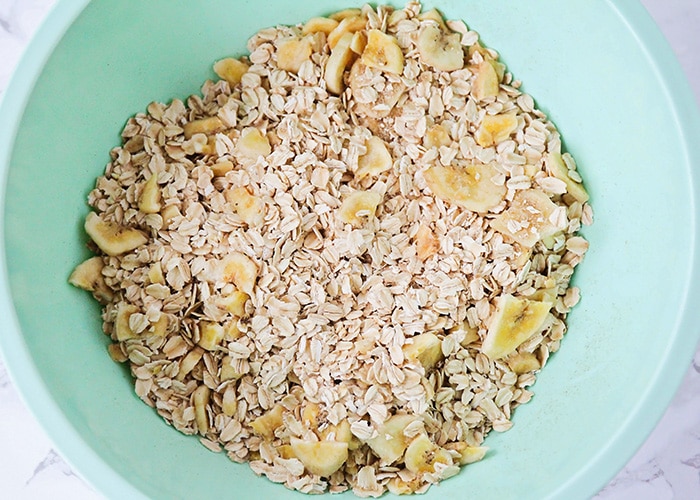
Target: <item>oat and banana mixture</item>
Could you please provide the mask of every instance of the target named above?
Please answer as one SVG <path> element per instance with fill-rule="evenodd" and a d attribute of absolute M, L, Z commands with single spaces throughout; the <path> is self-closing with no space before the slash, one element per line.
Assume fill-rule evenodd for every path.
<path fill-rule="evenodd" d="M 84 224 L 97 255 L 78 266 L 69 281 L 92 292 L 101 303 L 111 358 L 129 364 L 138 396 L 181 433 L 199 435 L 202 443 L 278 483 L 308 493 L 352 491 L 359 496 L 421 492 L 488 454 L 483 442 L 488 432 L 509 430 L 513 409 L 531 399 L 530 385 L 564 337 L 566 315 L 579 299 L 579 290 L 568 283 L 589 244 L 576 232 L 593 217 L 574 159 L 562 150 L 560 134 L 500 61 L 462 21 L 445 21 L 439 12 L 411 2 L 405 8 L 349 9 L 296 26 L 262 29 L 248 41 L 248 57 L 222 59 L 213 65 L 218 78 L 203 84 L 202 94 L 164 104 L 154 102 L 128 122 L 105 170 L 88 199 L 93 209 Z"/>

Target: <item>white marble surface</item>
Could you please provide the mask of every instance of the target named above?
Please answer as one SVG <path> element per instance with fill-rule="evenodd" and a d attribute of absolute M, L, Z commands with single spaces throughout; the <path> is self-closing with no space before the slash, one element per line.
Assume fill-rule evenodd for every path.
<path fill-rule="evenodd" d="M 657 427 L 642 447 L 627 465 L 595 498 L 601 500 L 625 499 L 646 500 L 687 499 L 700 498 L 700 349 L 675 398 Z M 103 498 L 70 469 L 53 448 L 52 443 L 20 400 L 4 368 L 0 362 L 0 498 L 17 500 L 46 498 L 82 500 Z M 671 43 L 691 82 L 696 98 L 700 103 L 700 0 L 642 0 Z M 0 0 L 0 93 L 4 90 L 22 51 L 55 0 Z"/>

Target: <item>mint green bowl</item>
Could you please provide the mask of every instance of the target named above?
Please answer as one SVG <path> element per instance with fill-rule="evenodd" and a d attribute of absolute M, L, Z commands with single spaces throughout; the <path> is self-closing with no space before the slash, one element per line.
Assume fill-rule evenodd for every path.
<path fill-rule="evenodd" d="M 462 17 L 501 53 L 506 63 L 562 131 L 568 148 L 578 160 L 592 198 L 597 222 L 585 231 L 592 248 L 574 278 L 584 297 L 571 316 L 568 336 L 537 382 L 534 401 L 516 410 L 513 430 L 486 439 L 492 450 L 488 458 L 429 491 L 426 498 L 585 498 L 595 493 L 625 464 L 659 419 L 677 387 L 693 353 L 700 330 L 700 295 L 696 248 L 699 153 L 689 143 L 700 140 L 700 122 L 695 104 L 672 53 L 642 7 L 633 0 L 446 0 L 434 3 L 450 17 Z M 62 0 L 58 4 L 30 46 L 5 96 L 0 115 L 0 161 L 2 189 L 0 264 L 0 343 L 14 380 L 28 404 L 67 460 L 91 483 L 109 498 L 302 498 L 201 446 L 195 438 L 185 437 L 169 427 L 135 396 L 127 372 L 108 358 L 97 305 L 85 293 L 65 283 L 72 268 L 88 255 L 81 223 L 88 210 L 85 199 L 129 115 L 142 111 L 151 100 L 167 100 L 197 92 L 216 58 L 244 52 L 245 40 L 259 28 L 278 23 L 295 23 L 357 2 L 353 0 L 312 1 L 158 0 Z"/>

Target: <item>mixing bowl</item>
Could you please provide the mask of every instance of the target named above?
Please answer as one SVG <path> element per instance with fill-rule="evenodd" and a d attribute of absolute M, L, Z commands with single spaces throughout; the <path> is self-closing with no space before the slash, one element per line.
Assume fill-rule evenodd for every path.
<path fill-rule="evenodd" d="M 593 494 L 622 467 L 651 430 L 669 402 L 694 351 L 700 324 L 696 206 L 700 157 L 691 144 L 700 138 L 700 122 L 692 96 L 666 43 L 640 5 L 632 0 L 444 0 L 435 3 L 449 18 L 462 18 L 499 52 L 506 63 L 562 131 L 568 149 L 576 157 L 592 198 L 596 222 L 584 231 L 592 248 L 574 278 L 584 297 L 570 316 L 570 331 L 534 387 L 534 401 L 516 410 L 513 430 L 488 436 L 489 457 L 430 490 L 426 498 L 584 498 Z M 246 39 L 261 27 L 281 23 L 294 23 L 357 3 L 353 0 L 306 1 L 186 0 L 62 0 L 58 4 L 27 51 L 4 98 L 0 120 L 0 162 L 2 185 L 0 304 L 3 354 L 18 389 L 67 460 L 96 488 L 111 498 L 284 498 L 301 497 L 202 447 L 196 439 L 175 432 L 135 396 L 127 370 L 109 360 L 97 305 L 86 293 L 69 286 L 66 280 L 74 266 L 89 255 L 81 222 L 88 211 L 86 196 L 103 169 L 128 115 L 144 110 L 149 101 L 186 97 L 213 75 L 210 64 L 217 58 L 244 53 Z"/>

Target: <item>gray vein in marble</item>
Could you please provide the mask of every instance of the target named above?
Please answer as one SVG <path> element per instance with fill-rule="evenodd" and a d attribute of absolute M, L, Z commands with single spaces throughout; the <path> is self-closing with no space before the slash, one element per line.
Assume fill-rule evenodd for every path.
<path fill-rule="evenodd" d="M 686 460 L 682 460 L 681 463 L 688 466 L 699 470 L 700 473 L 700 454 L 697 454 L 692 457 Z"/>
<path fill-rule="evenodd" d="M 0 17 L 0 28 L 1 28 L 5 31 L 10 34 L 12 34 L 12 26 L 8 20 Z"/>
<path fill-rule="evenodd" d="M 16 2 L 10 2 L 8 7 L 8 1 L 0 0 L 0 28 L 5 31 L 9 34 L 15 34 L 15 29 L 18 25 L 14 21 L 16 18 Z"/>
<path fill-rule="evenodd" d="M 673 486 L 666 477 L 664 471 L 659 465 L 656 459 L 652 459 L 640 466 L 633 469 L 625 469 L 602 490 L 599 493 L 600 496 L 605 496 L 605 494 L 615 492 L 618 486 L 642 483 L 648 484 L 658 479 L 662 479 L 672 490 Z"/>
<path fill-rule="evenodd" d="M 692 363 L 692 366 L 694 370 L 698 373 L 700 373 L 700 362 L 697 361 L 699 360 L 694 359 Z"/>
<path fill-rule="evenodd" d="M 43 460 L 37 465 L 32 474 L 25 483 L 25 486 L 29 485 L 44 471 L 48 469 L 60 470 L 64 476 L 71 476 L 78 477 L 55 451 L 51 449 Z"/>
<path fill-rule="evenodd" d="M 0 389 L 5 389 L 9 387 L 10 387 L 11 383 L 8 372 L 7 371 L 2 362 L 0 360 Z"/>

